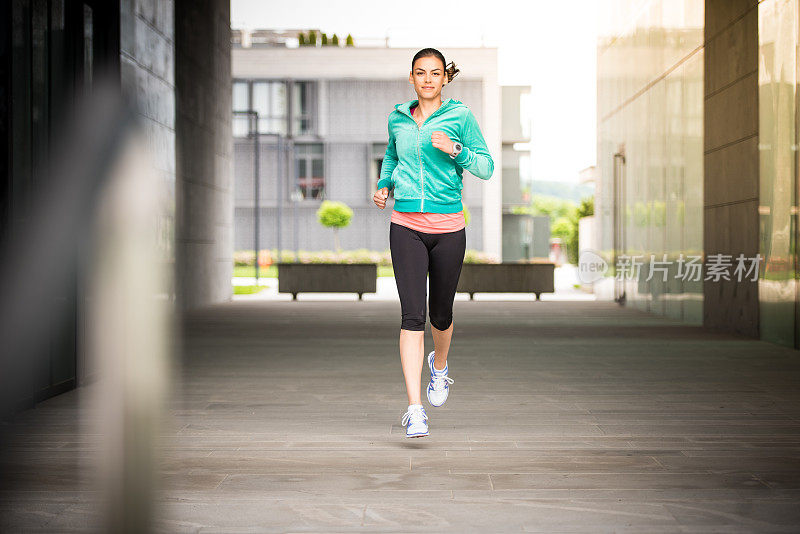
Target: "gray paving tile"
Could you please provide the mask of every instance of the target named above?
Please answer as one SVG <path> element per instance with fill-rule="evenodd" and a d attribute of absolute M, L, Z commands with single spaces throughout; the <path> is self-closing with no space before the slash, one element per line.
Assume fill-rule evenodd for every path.
<path fill-rule="evenodd" d="M 753 475 L 745 473 L 719 474 L 698 472 L 682 473 L 669 472 L 649 473 L 634 472 L 630 473 L 609 471 L 604 473 L 576 473 L 490 474 L 493 489 L 522 489 L 536 487 L 551 488 L 606 489 L 610 490 L 621 489 L 657 489 L 758 488 L 768 485 Z"/>
<path fill-rule="evenodd" d="M 190 313 L 181 328 L 184 348 L 163 440 L 159 446 L 159 531 L 268 532 L 658 532 L 797 532 L 800 525 L 800 361 L 795 350 L 693 327 L 610 303 L 586 302 L 456 301 L 450 367 L 455 382 L 446 407 L 429 409 L 431 437 L 408 441 L 399 422 L 407 404 L 397 350 L 397 303 L 374 301 L 239 301 Z M 96 436 L 84 435 L 84 426 L 93 416 L 80 410 L 81 389 L 52 398 L 18 418 L 10 445 L 14 491 L 0 493 L 1 530 L 87 530 L 96 519 L 98 495 L 85 485 L 79 470 L 99 453 Z M 408 524 L 409 510 L 417 514 L 420 524 Z M 426 350 L 434 348 L 428 332 Z"/>
<path fill-rule="evenodd" d="M 410 470 L 410 457 L 396 457 L 366 458 L 355 455 L 349 456 L 335 456 L 322 454 L 313 456 L 246 455 L 234 457 L 223 455 L 177 459 L 165 463 L 162 468 L 162 472 L 169 473 L 211 474 L 219 473 L 228 474 L 335 474 L 346 473 L 361 474 L 396 473 Z"/>
<path fill-rule="evenodd" d="M 465 489 L 478 489 L 491 490 L 489 478 L 486 474 L 447 474 L 437 473 L 433 474 L 417 473 L 411 470 L 392 474 L 338 474 L 312 475 L 268 475 L 232 474 L 226 477 L 219 486 L 222 490 L 257 491 L 264 489 L 274 490 L 301 489 L 311 489 L 333 491 L 362 490 L 380 491 L 385 489 L 411 491 L 427 491 Z"/>
<path fill-rule="evenodd" d="M 496 455 L 492 457 L 481 456 L 477 457 L 434 459 L 411 458 L 410 462 L 412 470 L 452 473 L 486 473 L 499 474 L 542 473 L 603 473 L 607 472 L 624 473 L 660 472 L 666 470 L 654 457 L 644 456 L 571 456 L 556 458 L 550 457 L 542 458 L 532 455 L 527 457 Z"/>

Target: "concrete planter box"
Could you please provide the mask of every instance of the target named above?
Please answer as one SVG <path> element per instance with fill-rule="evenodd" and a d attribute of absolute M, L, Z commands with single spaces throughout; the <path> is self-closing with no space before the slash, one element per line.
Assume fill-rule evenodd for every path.
<path fill-rule="evenodd" d="M 375 293 L 377 284 L 377 263 L 344 264 L 340 263 L 316 263 L 310 264 L 285 262 L 278 263 L 279 293 L 292 293 L 293 300 L 297 300 L 297 294 L 303 292 L 350 292 L 357 293 L 361 301 L 363 293 Z"/>
<path fill-rule="evenodd" d="M 535 293 L 537 301 L 542 293 L 554 293 L 554 274 L 555 264 L 551 262 L 542 263 L 516 263 L 482 264 L 464 263 L 461 272 L 456 292 L 468 292 L 472 301 L 474 293 L 483 292 L 506 293 Z"/>

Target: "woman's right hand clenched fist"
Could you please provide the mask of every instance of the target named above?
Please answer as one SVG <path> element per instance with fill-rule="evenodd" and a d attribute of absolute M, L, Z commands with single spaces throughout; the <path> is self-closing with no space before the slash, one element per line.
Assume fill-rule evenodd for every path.
<path fill-rule="evenodd" d="M 388 197 L 388 186 L 383 188 L 379 189 L 374 193 L 373 199 L 375 203 L 379 208 L 384 209 L 386 204 L 386 200 Z"/>

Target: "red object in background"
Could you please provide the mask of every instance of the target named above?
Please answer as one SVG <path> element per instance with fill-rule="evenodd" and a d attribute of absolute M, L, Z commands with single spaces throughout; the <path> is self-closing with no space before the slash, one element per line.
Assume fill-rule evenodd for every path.
<path fill-rule="evenodd" d="M 268 267 L 273 264 L 272 260 L 271 255 L 269 250 L 260 250 L 258 256 L 258 263 L 260 267 Z"/>
<path fill-rule="evenodd" d="M 565 262 L 564 253 L 562 247 L 561 238 L 552 238 L 550 243 L 550 247 L 549 260 L 553 262 L 558 266 L 560 266 Z"/>

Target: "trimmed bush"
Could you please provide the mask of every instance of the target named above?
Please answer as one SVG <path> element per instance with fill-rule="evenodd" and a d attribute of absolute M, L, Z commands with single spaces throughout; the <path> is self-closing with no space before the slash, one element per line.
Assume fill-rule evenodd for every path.
<path fill-rule="evenodd" d="M 350 224 L 354 213 L 352 209 L 342 202 L 336 201 L 324 200 L 317 212 L 318 221 L 324 226 L 329 228 L 333 228 L 334 232 L 334 245 L 337 252 L 340 252 L 338 229 L 346 227 Z"/>
<path fill-rule="evenodd" d="M 354 250 L 337 252 L 330 250 L 313 251 L 299 250 L 296 256 L 293 250 L 283 249 L 280 254 L 280 262 L 319 263 L 376 263 L 381 266 L 388 267 L 392 265 L 390 249 L 379 251 L 363 248 Z M 471 249 L 466 250 L 464 263 L 500 263 L 496 258 L 489 254 Z M 234 253 L 234 265 L 238 267 L 253 267 L 255 256 L 253 250 L 239 250 Z M 268 254 L 273 264 L 278 262 L 278 249 L 261 249 L 261 255 Z"/>

